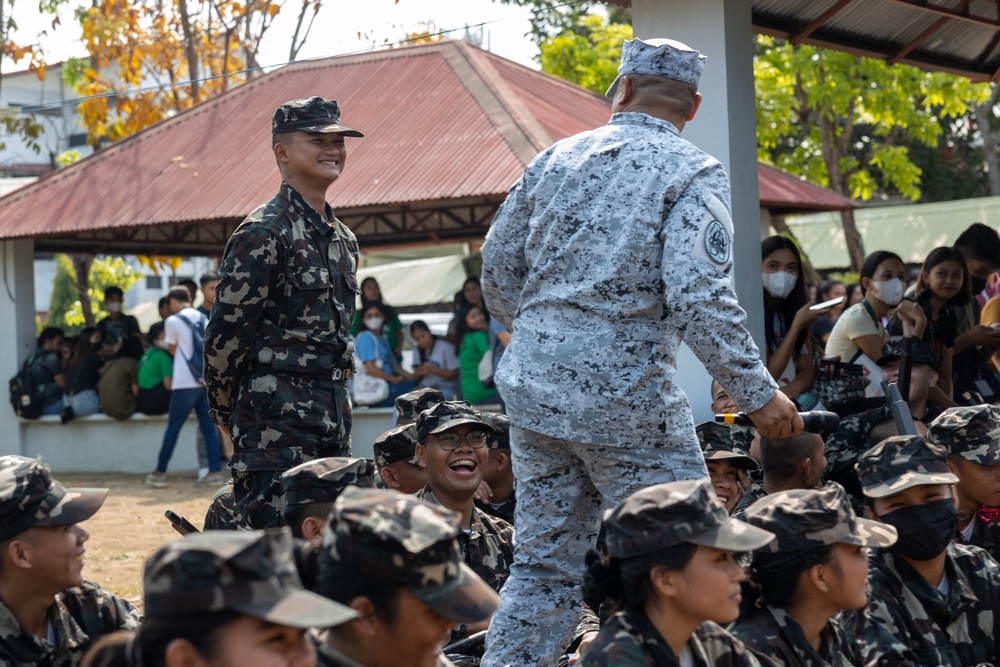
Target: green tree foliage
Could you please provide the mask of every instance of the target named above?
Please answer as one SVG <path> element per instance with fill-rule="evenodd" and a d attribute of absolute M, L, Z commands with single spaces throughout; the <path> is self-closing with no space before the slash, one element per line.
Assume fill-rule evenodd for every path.
<path fill-rule="evenodd" d="M 78 291 L 76 272 L 70 257 L 61 254 L 56 256 L 56 273 L 53 283 L 53 289 L 47 326 L 63 327 L 69 335 L 77 333 L 87 325 Z M 124 291 L 130 289 L 143 275 L 121 257 L 94 258 L 90 268 L 87 290 L 91 307 L 93 321 L 97 321 L 109 314 L 104 310 L 103 293 L 107 287 L 118 286 Z"/>
<path fill-rule="evenodd" d="M 607 18 L 596 14 L 588 14 L 578 18 L 574 30 L 566 30 L 555 36 L 547 38 L 540 46 L 540 60 L 543 71 L 577 84 L 603 95 L 617 75 L 622 43 L 632 37 L 631 25 L 610 22 Z"/>
<path fill-rule="evenodd" d="M 506 4 L 528 7 L 532 12 L 530 37 L 539 47 L 552 37 L 573 33 L 586 37 L 588 33 L 586 26 L 580 22 L 586 16 L 594 14 L 604 17 L 611 23 L 631 26 L 631 9 L 610 5 L 594 0 L 581 0 L 568 5 L 565 0 L 493 0 Z"/>

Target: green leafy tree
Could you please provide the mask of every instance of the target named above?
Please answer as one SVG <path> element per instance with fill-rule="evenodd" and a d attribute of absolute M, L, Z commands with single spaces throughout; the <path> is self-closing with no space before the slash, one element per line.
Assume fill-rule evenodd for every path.
<path fill-rule="evenodd" d="M 116 286 L 127 292 L 143 275 L 121 257 L 96 258 L 89 262 L 88 280 L 83 296 L 77 278 L 78 273 L 75 260 L 66 255 L 56 255 L 56 275 L 53 281 L 53 289 L 47 325 L 64 328 L 68 333 L 76 334 L 86 326 L 91 326 L 108 314 L 103 307 L 103 295 L 105 288 Z"/>
<path fill-rule="evenodd" d="M 622 45 L 624 41 L 632 38 L 632 26 L 613 22 L 597 14 L 588 14 L 577 18 L 574 30 L 566 30 L 557 35 L 547 38 L 540 46 L 540 60 L 543 71 L 577 84 L 603 95 L 617 75 Z"/>
<path fill-rule="evenodd" d="M 598 15 L 605 18 L 611 23 L 631 26 L 631 9 L 610 5 L 594 0 L 581 0 L 570 4 L 562 0 L 494 0 L 504 4 L 521 6 L 529 8 L 534 12 L 531 18 L 531 38 L 539 47 L 552 37 L 573 33 L 587 37 L 587 26 L 580 21 L 590 15 Z"/>

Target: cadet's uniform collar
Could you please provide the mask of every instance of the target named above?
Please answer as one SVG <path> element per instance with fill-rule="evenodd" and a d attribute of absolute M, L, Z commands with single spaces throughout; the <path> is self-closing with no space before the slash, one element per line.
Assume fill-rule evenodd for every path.
<path fill-rule="evenodd" d="M 335 230 L 334 224 L 335 217 L 332 208 L 328 203 L 324 202 L 326 220 L 289 184 L 282 182 L 279 193 L 290 202 L 294 209 L 298 211 L 316 230 L 324 234 L 329 234 Z"/>
<path fill-rule="evenodd" d="M 616 125 L 644 125 L 664 130 L 680 136 L 680 131 L 675 125 L 668 121 L 640 112 L 620 112 L 612 115 L 609 124 Z"/>

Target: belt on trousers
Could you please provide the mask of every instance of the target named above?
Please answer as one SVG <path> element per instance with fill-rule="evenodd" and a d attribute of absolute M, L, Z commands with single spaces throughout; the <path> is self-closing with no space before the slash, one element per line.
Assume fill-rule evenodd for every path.
<path fill-rule="evenodd" d="M 268 371 L 276 375 L 294 375 L 327 379 L 340 383 L 345 383 L 350 375 L 351 368 L 338 368 L 314 370 L 304 369 L 300 370 L 296 369 L 278 368 L 270 365 L 258 364 L 251 364 L 250 371 Z"/>

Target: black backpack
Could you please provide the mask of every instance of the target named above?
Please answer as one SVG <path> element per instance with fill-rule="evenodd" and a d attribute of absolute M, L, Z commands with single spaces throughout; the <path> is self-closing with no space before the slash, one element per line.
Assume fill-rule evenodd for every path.
<path fill-rule="evenodd" d="M 11 405 L 18 416 L 27 419 L 36 419 L 40 417 L 44 408 L 41 388 L 38 383 L 32 368 L 37 358 L 37 353 L 33 353 L 25 362 L 20 371 L 9 381 Z"/>

